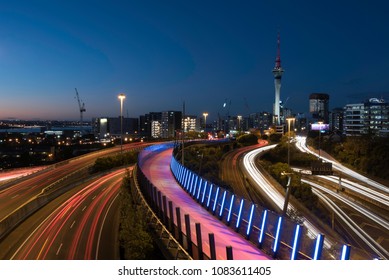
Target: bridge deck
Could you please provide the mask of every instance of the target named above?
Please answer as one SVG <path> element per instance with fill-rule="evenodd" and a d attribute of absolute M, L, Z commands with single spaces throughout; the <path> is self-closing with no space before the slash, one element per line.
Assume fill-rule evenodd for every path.
<path fill-rule="evenodd" d="M 200 222 L 203 242 L 203 251 L 210 257 L 209 249 L 208 234 L 213 232 L 215 237 L 217 259 L 226 260 L 226 246 L 232 246 L 233 250 L 233 259 L 238 260 L 266 260 L 271 258 L 262 252 L 251 243 L 213 216 L 203 208 L 195 201 L 179 186 L 170 170 L 170 162 L 172 155 L 172 149 L 159 150 L 143 158 L 140 167 L 146 176 L 166 197 L 168 201 L 172 201 L 175 207 L 180 207 L 182 218 L 186 214 L 190 215 L 192 239 L 196 244 L 196 237 L 195 224 Z M 183 230 L 185 232 L 185 224 L 182 220 Z"/>

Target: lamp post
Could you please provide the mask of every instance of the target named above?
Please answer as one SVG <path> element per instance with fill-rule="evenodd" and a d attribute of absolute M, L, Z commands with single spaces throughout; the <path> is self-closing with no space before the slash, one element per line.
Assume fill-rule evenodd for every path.
<path fill-rule="evenodd" d="M 286 176 L 288 177 L 288 181 L 286 187 L 286 192 L 285 197 L 284 204 L 282 212 L 283 217 L 284 216 L 286 215 L 288 206 L 289 200 L 291 189 L 290 183 L 291 181 L 291 176 L 293 173 L 282 172 L 281 175 Z"/>
<path fill-rule="evenodd" d="M 118 95 L 118 97 L 120 101 L 120 118 L 121 134 L 120 138 L 121 140 L 121 152 L 122 154 L 123 146 L 123 100 L 127 97 L 122 93 Z"/>
<path fill-rule="evenodd" d="M 290 144 L 290 122 L 295 120 L 295 118 L 288 118 L 286 119 L 288 123 L 288 168 L 290 164 L 290 146 L 289 148 Z"/>
<path fill-rule="evenodd" d="M 318 122 L 319 126 L 319 161 L 321 158 L 321 128 L 323 127 L 321 127 L 323 123 L 324 122 L 320 121 Z"/>
<path fill-rule="evenodd" d="M 206 119 L 208 115 L 209 114 L 205 112 L 204 114 L 203 112 L 204 120 L 204 132 L 206 132 Z"/>

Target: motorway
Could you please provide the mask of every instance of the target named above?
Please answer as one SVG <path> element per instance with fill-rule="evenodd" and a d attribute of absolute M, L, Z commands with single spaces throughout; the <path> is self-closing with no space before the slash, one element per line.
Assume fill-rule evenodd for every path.
<path fill-rule="evenodd" d="M 120 147 L 115 147 L 95 152 L 59 163 L 55 164 L 36 173 L 0 186 L 0 221 L 10 214 L 16 209 L 20 207 L 30 200 L 46 190 L 54 188 L 65 187 L 77 182 L 81 179 L 89 176 L 88 168 L 92 165 L 98 157 L 102 157 L 117 153 L 120 151 Z M 126 151 L 127 150 L 143 147 L 146 145 L 142 143 L 124 145 Z"/>
<path fill-rule="evenodd" d="M 334 214 L 338 222 L 348 233 L 348 237 L 349 241 L 355 244 L 359 247 L 371 252 L 379 258 L 388 259 L 389 257 L 389 252 L 380 243 L 388 242 L 389 223 L 388 221 L 367 208 L 362 204 L 339 193 L 321 185 L 313 182 L 310 180 L 302 179 L 303 182 L 312 186 L 313 191 L 321 200 Z M 382 241 L 377 243 L 376 239 Z"/>
<path fill-rule="evenodd" d="M 256 157 L 267 150 L 274 148 L 277 145 L 271 145 L 256 149 L 251 151 L 244 156 L 243 163 L 245 169 L 254 184 L 252 185 L 256 188 L 266 197 L 269 202 L 276 206 L 277 211 L 281 211 L 283 209 L 285 198 L 285 194 L 275 187 L 272 182 L 269 181 L 263 173 L 261 173 L 256 164 Z M 317 221 L 315 217 L 305 215 L 303 223 L 307 229 L 309 237 L 313 239 L 320 233 L 326 232 L 325 246 L 330 247 L 338 240 L 334 237 L 334 233 L 324 229 L 323 225 Z M 295 202 L 291 199 L 289 202 L 287 209 L 301 214 L 299 210 L 300 206 L 298 205 L 299 203 Z"/>
<path fill-rule="evenodd" d="M 8 181 L 18 178 L 30 175 L 34 173 L 42 170 L 46 168 L 47 167 L 41 166 L 37 167 L 27 168 L 20 168 L 9 170 L 4 170 L 0 171 L 0 183 L 4 184 L 5 183 Z M 0 187 L 1 189 L 1 185 Z"/>
<path fill-rule="evenodd" d="M 236 195 L 243 198 L 256 204 L 267 206 L 266 202 L 251 186 L 249 182 L 246 174 L 242 171 L 241 166 L 243 155 L 252 150 L 258 148 L 266 146 L 268 142 L 263 140 L 259 140 L 259 144 L 255 145 L 241 148 L 231 151 L 224 156 L 220 164 L 220 178 L 230 186 Z"/>
<path fill-rule="evenodd" d="M 45 206 L 25 221 L 3 240 L 0 246 L 0 259 L 82 259 L 86 260 L 93 259 L 118 259 L 118 228 L 119 224 L 118 197 L 122 179 L 126 170 L 122 168 L 105 175 L 92 179 L 88 183 L 74 188 Z"/>
<path fill-rule="evenodd" d="M 339 174 L 339 176 L 303 175 L 303 182 L 312 186 L 314 193 L 319 196 L 321 200 L 334 214 L 338 223 L 347 233 L 350 242 L 355 244 L 379 258 L 385 259 L 389 259 L 389 188 L 381 183 L 375 181 L 345 167 L 322 152 L 321 160 L 333 163 L 333 167 Z M 313 154 L 319 157 L 315 152 L 309 149 L 306 145 L 306 139 L 302 137 L 297 137 L 296 147 L 302 151 Z"/>
<path fill-rule="evenodd" d="M 333 176 L 318 176 L 306 175 L 302 172 L 303 177 L 302 181 L 312 186 L 314 192 L 336 217 L 338 221 L 342 226 L 347 236 L 346 239 L 366 251 L 371 255 L 386 259 L 389 257 L 388 249 L 389 239 L 388 204 L 389 200 L 387 187 L 346 168 L 332 160 L 335 169 L 343 171 L 349 177 L 353 177 L 353 180 L 347 179 L 345 174 L 341 180 Z M 278 192 L 266 178 L 261 173 L 256 166 L 255 161 L 256 156 L 265 149 L 260 148 L 246 154 L 244 160 L 244 165 L 249 174 L 271 201 L 281 209 L 284 202 L 284 194 Z M 315 154 L 307 148 L 304 139 L 298 138 L 296 145 L 301 151 Z M 307 225 L 315 236 L 318 232 L 313 225 L 316 223 L 313 220 Z M 346 192 L 339 193 L 339 181 Z M 287 209 L 294 208 L 293 203 L 290 203 Z"/>
<path fill-rule="evenodd" d="M 210 252 L 208 238 L 208 233 L 214 233 L 215 237 L 217 260 L 226 260 L 226 246 L 232 246 L 233 250 L 233 258 L 237 260 L 250 260 L 255 259 L 257 260 L 272 259 L 230 228 L 226 226 L 219 220 L 208 212 L 201 206 L 187 193 L 177 183 L 170 169 L 170 162 L 172 155 L 172 148 L 166 148 L 152 152 L 144 157 L 144 160 L 140 162 L 140 167 L 146 176 L 167 198 L 167 200 L 172 201 L 176 207 L 180 207 L 182 219 L 186 213 L 190 215 L 192 240 L 196 242 L 196 235 L 195 224 L 200 222 L 203 239 L 203 248 L 205 253 L 210 257 Z M 182 224 L 186 225 L 183 219 Z"/>
<path fill-rule="evenodd" d="M 47 222 L 51 222 L 53 228 L 59 229 L 54 221 L 48 219 L 65 203 L 64 198 L 69 198 L 76 191 L 82 191 L 83 186 L 88 193 L 79 194 L 80 197 L 89 196 L 89 192 L 98 192 L 98 187 L 82 184 L 91 178 L 88 170 L 97 158 L 114 154 L 120 152 L 120 147 L 114 147 L 85 155 L 47 167 L 43 170 L 27 176 L 9 181 L 0 186 L 0 222 L 6 221 L 19 209 L 30 202 L 35 200 L 43 194 L 50 201 L 35 203 L 40 209 L 34 213 L 23 211 L 18 213 L 25 213 L 21 219 L 19 214 L 17 219 L 11 218 L 12 223 L 3 222 L 3 230 L 8 227 L 13 230 L 2 236 L 0 244 L 0 259 L 14 258 L 29 259 L 41 258 L 58 259 L 68 258 L 83 259 L 99 258 L 108 259 L 116 259 L 118 254 L 112 252 L 110 247 L 107 251 L 103 245 L 98 254 L 92 250 L 96 246 L 91 244 L 87 236 L 91 236 L 95 232 L 84 233 L 84 229 L 76 231 L 78 241 L 73 241 L 73 246 L 65 245 L 73 250 L 64 249 L 65 244 L 59 244 L 54 256 L 50 250 L 57 245 L 54 240 L 55 236 L 49 235 L 49 229 L 41 229 L 45 224 L 40 225 L 35 222 L 42 221 L 41 217 L 48 218 Z M 101 196 L 96 193 L 93 206 L 101 212 L 88 212 L 96 210 L 83 209 L 91 216 L 83 219 L 83 225 L 93 231 L 100 221 L 95 220 L 103 215 L 104 207 L 108 207 L 107 203 L 111 203 L 114 199 L 113 194 L 117 194 L 117 190 L 123 176 L 123 171 L 117 175 L 116 185 L 102 187 L 112 191 Z M 122 146 L 124 150 L 142 149 L 149 144 L 145 143 L 133 143 Z M 30 244 L 27 240 L 34 240 L 31 234 L 37 232 L 47 237 L 43 242 L 38 240 L 36 244 Z M 74 242 L 88 245 L 88 251 L 80 252 L 74 248 L 83 248 Z M 68 203 L 73 208 L 82 200 L 78 199 Z M 36 246 L 39 246 L 43 250 L 36 254 Z M 19 241 L 24 239 L 28 242 L 22 246 Z M 30 246 L 31 250 L 27 253 L 24 246 Z M 29 218 L 30 213 L 35 217 L 33 219 Z M 76 222 L 71 226 L 76 228 Z M 115 208 L 115 203 L 110 206 Z M 93 222 L 93 216 L 97 216 Z M 12 250 L 17 251 L 15 255 Z M 53 190 L 58 190 L 53 194 Z M 14 222 L 22 223 L 18 225 Z M 107 229 L 112 230 L 112 226 Z"/>

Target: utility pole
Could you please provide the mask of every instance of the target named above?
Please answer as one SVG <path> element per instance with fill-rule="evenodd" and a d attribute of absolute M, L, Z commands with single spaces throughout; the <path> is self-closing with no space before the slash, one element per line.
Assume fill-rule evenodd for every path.
<path fill-rule="evenodd" d="M 288 182 L 286 186 L 286 194 L 283 208 L 282 215 L 283 216 L 285 216 L 287 212 L 287 208 L 288 206 L 289 200 L 291 189 L 290 183 L 291 181 L 291 177 L 292 173 L 288 173 L 282 172 L 281 175 L 286 175 L 288 178 Z"/>

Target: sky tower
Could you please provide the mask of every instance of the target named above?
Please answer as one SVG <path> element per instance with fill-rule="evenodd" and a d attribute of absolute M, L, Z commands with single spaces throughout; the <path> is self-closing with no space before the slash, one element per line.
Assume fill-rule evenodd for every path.
<path fill-rule="evenodd" d="M 280 36 L 278 33 L 277 42 L 277 54 L 275 62 L 275 66 L 273 70 L 272 70 L 275 80 L 274 78 L 275 88 L 275 98 L 273 114 L 273 122 L 276 126 L 280 125 L 280 98 L 281 78 L 284 71 L 281 66 L 280 49 Z"/>

